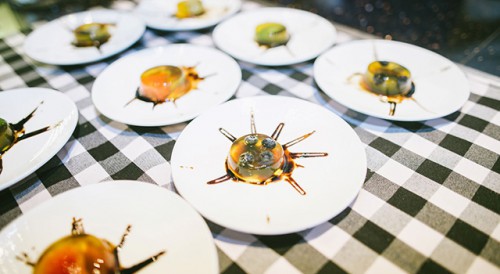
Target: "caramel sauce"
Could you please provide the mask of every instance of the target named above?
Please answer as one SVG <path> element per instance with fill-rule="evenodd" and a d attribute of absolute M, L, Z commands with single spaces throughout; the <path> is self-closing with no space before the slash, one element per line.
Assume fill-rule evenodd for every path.
<path fill-rule="evenodd" d="M 122 249 L 131 230 L 131 225 L 128 225 L 123 235 L 119 244 L 115 246 L 107 240 L 98 238 L 84 232 L 82 220 L 73 218 L 71 234 L 56 241 L 45 250 L 36 263 L 31 260 L 25 251 L 15 258 L 34 268 L 33 269 L 34 273 L 49 273 L 53 274 L 66 273 L 95 274 L 93 273 L 115 273 L 130 274 L 135 273 L 157 260 L 161 256 L 167 252 L 162 251 L 130 267 L 126 268 L 121 267 L 118 256 L 118 252 Z"/>
<path fill-rule="evenodd" d="M 225 163 L 226 174 L 220 177 L 207 182 L 207 184 L 218 184 L 229 180 L 257 185 L 265 185 L 283 180 L 287 182 L 298 192 L 302 195 L 306 195 L 306 191 L 293 179 L 292 174 L 296 167 L 303 167 L 295 162 L 295 159 L 313 157 L 324 157 L 329 154 L 325 152 L 290 152 L 288 148 L 304 140 L 313 134 L 314 131 L 301 136 L 282 145 L 277 142 L 279 136 L 284 126 L 284 122 L 279 124 L 271 136 L 256 133 L 254 118 L 252 113 L 251 118 L 251 134 L 236 138 L 223 128 L 218 130 L 233 143 Z M 266 153 L 270 158 L 273 153 L 273 158 L 266 163 L 259 162 L 258 156 L 248 157 L 246 153 L 257 155 L 255 152 L 262 153 Z M 256 136 L 248 140 L 248 136 Z M 275 142 L 274 146 L 268 144 Z M 267 140 L 267 146 L 263 140 Z M 262 150 L 262 146 L 268 147 Z M 256 161 L 260 164 L 255 165 Z"/>
<path fill-rule="evenodd" d="M 2 156 L 16 144 L 21 141 L 48 131 L 53 128 L 57 127 L 60 123 L 60 122 L 54 125 L 49 126 L 41 128 L 37 130 L 27 133 L 25 131 L 24 125 L 33 117 L 35 113 L 39 106 L 37 106 L 34 110 L 25 117 L 18 122 L 14 124 L 9 124 L 14 133 L 14 137 L 9 147 L 0 152 L 0 175 L 3 170 L 3 163 Z M 43 101 L 39 104 L 39 105 L 43 104 Z"/>

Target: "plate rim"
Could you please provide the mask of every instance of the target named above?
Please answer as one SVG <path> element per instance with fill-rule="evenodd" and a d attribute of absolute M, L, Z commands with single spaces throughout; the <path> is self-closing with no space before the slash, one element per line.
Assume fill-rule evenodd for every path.
<path fill-rule="evenodd" d="M 153 53 L 160 50 L 167 50 L 171 48 L 186 47 L 196 49 L 205 49 L 216 52 L 228 58 L 230 62 L 238 68 L 237 72 L 239 76 L 238 82 L 233 88 L 232 86 L 233 91 L 227 93 L 224 100 L 216 105 L 223 103 L 230 99 L 238 90 L 242 82 L 242 72 L 240 67 L 236 60 L 222 51 L 212 47 L 196 45 L 187 43 L 173 43 L 173 44 L 141 49 L 115 61 L 106 67 L 95 80 L 92 86 L 91 93 L 91 99 L 93 104 L 99 113 L 114 121 L 122 123 L 126 125 L 145 127 L 159 127 L 178 124 L 191 120 L 200 115 L 203 111 L 189 115 L 185 115 L 181 118 L 171 120 L 173 121 L 163 122 L 137 123 L 123 120 L 123 119 L 114 117 L 114 115 L 107 115 L 110 113 L 100 107 L 100 103 L 96 103 L 97 99 L 96 86 L 100 85 L 104 78 L 102 76 L 105 72 L 113 69 L 118 64 L 126 61 L 130 58 L 133 58 L 138 55 L 149 53 Z"/>
<path fill-rule="evenodd" d="M 213 273 L 219 273 L 219 260 L 215 240 L 207 223 L 199 213 L 184 199 L 176 193 L 160 186 L 142 181 L 136 180 L 108 180 L 102 182 L 88 185 L 80 186 L 58 194 L 47 200 L 35 207 L 30 209 L 9 222 L 4 228 L 0 229 L 0 237 L 6 233 L 15 229 L 19 222 L 25 221 L 25 219 L 37 214 L 58 203 L 61 199 L 65 199 L 66 196 L 79 194 L 80 192 L 107 187 L 113 187 L 115 191 L 131 186 L 133 187 L 150 188 L 151 190 L 160 191 L 169 199 L 179 202 L 185 205 L 186 209 L 189 209 L 193 215 L 198 219 L 199 223 L 203 225 L 203 229 L 206 234 L 205 236 L 211 243 L 211 248 L 206 248 L 211 250 Z"/>
<path fill-rule="evenodd" d="M 240 98 L 231 100 L 224 104 L 242 104 L 238 102 L 243 102 L 259 100 L 267 100 L 267 98 L 293 100 L 302 103 L 310 104 L 327 113 L 352 130 L 351 133 L 357 138 L 353 141 L 360 151 L 361 155 L 360 161 L 363 163 L 359 166 L 364 170 L 362 177 L 364 178 L 359 181 L 353 196 L 349 198 L 349 202 L 339 208 L 338 211 L 331 211 L 329 215 L 314 223 L 305 224 L 291 229 L 289 228 L 285 228 L 281 230 L 276 230 L 270 231 L 265 229 L 247 229 L 231 225 L 224 221 L 221 222 L 218 218 L 213 218 L 213 216 L 207 216 L 203 210 L 198 209 L 194 203 L 185 197 L 184 188 L 178 186 L 180 181 L 176 180 L 178 169 L 176 166 L 176 154 L 179 154 L 179 146 L 176 144 L 173 149 L 171 158 L 172 174 L 172 179 L 178 193 L 198 211 L 203 217 L 212 222 L 231 230 L 256 235 L 265 235 L 269 236 L 278 235 L 283 235 L 291 233 L 298 233 L 305 230 L 313 228 L 325 222 L 341 213 L 344 210 L 357 198 L 363 186 L 366 179 L 367 163 L 367 157 L 365 149 L 359 136 L 349 125 L 346 121 L 332 112 L 322 106 L 309 101 L 293 97 L 274 95 L 260 95 Z M 182 135 L 188 131 L 184 130 L 177 139 L 177 141 L 182 138 Z M 214 107 L 211 112 L 217 111 Z M 185 129 L 193 124 L 191 122 Z"/>
<path fill-rule="evenodd" d="M 190 31 L 201 30 L 206 29 L 212 27 L 233 16 L 238 13 L 241 9 L 242 5 L 242 0 L 230 0 L 235 2 L 235 8 L 228 13 L 208 24 L 204 24 L 199 26 L 189 27 L 159 27 L 155 25 L 151 25 L 148 21 L 143 19 L 147 27 L 155 30 L 162 31 Z M 139 4 L 134 10 L 133 12 L 137 14 L 137 16 L 141 17 L 143 16 L 139 10 Z M 148 0 L 151 1 L 155 1 L 153 0 Z"/>
<path fill-rule="evenodd" d="M 435 52 L 415 45 L 399 41 L 380 39 L 362 39 L 360 40 L 352 40 L 341 43 L 331 48 L 320 55 L 315 61 L 313 67 L 313 77 L 320 90 L 327 95 L 327 97 L 339 103 L 345 107 L 356 112 L 372 117 L 378 118 L 390 121 L 405 122 L 420 122 L 443 118 L 460 110 L 467 102 L 471 93 L 469 83 L 464 72 L 456 63 L 445 57 Z M 467 84 L 464 88 L 463 97 L 461 101 L 453 111 L 449 111 L 438 114 L 423 115 L 419 118 L 395 116 L 390 116 L 386 114 L 381 114 L 369 111 L 364 111 L 363 109 L 356 107 L 354 108 L 350 105 L 345 103 L 341 96 L 335 95 L 336 92 L 329 90 L 323 82 L 318 80 L 318 67 L 320 62 L 322 62 L 332 52 L 341 48 L 345 48 L 352 44 L 362 44 L 365 43 L 377 43 L 397 45 L 401 47 L 411 48 L 413 50 L 417 50 L 436 57 L 449 64 L 456 69 L 461 79 Z"/>
<path fill-rule="evenodd" d="M 146 29 L 146 25 L 143 19 L 136 16 L 131 12 L 109 9 L 96 9 L 94 10 L 80 11 L 61 16 L 42 25 L 36 28 L 27 35 L 23 43 L 23 51 L 28 57 L 37 62 L 49 65 L 63 66 L 67 66 L 87 64 L 97 62 L 116 55 L 119 54 L 129 48 L 138 41 L 139 41 L 144 34 Z M 101 54 L 94 58 L 89 58 L 88 60 L 72 61 L 51 60 L 46 58 L 39 58 L 39 56 L 33 56 L 28 47 L 34 38 L 32 34 L 44 31 L 53 25 L 60 24 L 61 21 L 70 16 L 81 16 L 85 14 L 92 14 L 95 13 L 106 13 L 118 15 L 124 15 L 128 17 L 128 20 L 135 20 L 138 25 L 142 30 L 136 34 L 136 36 L 127 43 L 125 43 L 117 50 L 109 52 L 106 54 Z"/>
<path fill-rule="evenodd" d="M 60 100 L 66 101 L 64 103 L 69 105 L 71 109 L 69 112 L 68 116 L 63 118 L 69 118 L 68 123 L 68 129 L 60 140 L 55 150 L 48 152 L 46 157 L 42 158 L 43 160 L 29 168 L 23 173 L 15 177 L 9 181 L 0 184 L 0 191 L 4 190 L 10 187 L 15 185 L 32 174 L 41 167 L 53 158 L 60 151 L 61 151 L 71 138 L 73 133 L 78 125 L 79 113 L 78 109 L 74 101 L 67 95 L 62 92 L 52 89 L 48 88 L 36 87 L 31 88 L 19 88 L 7 90 L 0 92 L 0 97 L 5 96 L 5 92 L 13 93 L 20 92 L 43 92 L 47 94 L 51 94 L 55 96 Z"/>
<path fill-rule="evenodd" d="M 256 65 L 272 67 L 293 65 L 303 63 L 318 58 L 323 53 L 327 51 L 337 43 L 338 31 L 333 23 L 325 18 L 317 14 L 308 11 L 284 7 L 266 7 L 262 8 L 254 9 L 240 12 L 221 22 L 215 27 L 212 33 L 213 41 L 216 47 L 236 59 L 245 62 Z M 308 16 L 312 16 L 330 26 L 333 34 L 332 40 L 330 44 L 324 46 L 323 49 L 316 54 L 309 55 L 309 56 L 294 60 L 290 60 L 285 62 L 276 62 L 256 61 L 249 58 L 234 55 L 234 53 L 230 53 L 218 37 L 220 36 L 221 29 L 225 28 L 225 24 L 229 24 L 232 19 L 242 16 L 247 16 L 253 13 L 269 12 L 267 11 L 282 12 L 293 12 L 297 14 L 305 14 Z"/>

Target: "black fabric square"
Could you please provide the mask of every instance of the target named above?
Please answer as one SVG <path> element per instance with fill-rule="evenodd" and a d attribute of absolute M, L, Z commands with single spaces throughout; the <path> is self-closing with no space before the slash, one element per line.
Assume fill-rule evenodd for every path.
<path fill-rule="evenodd" d="M 427 131 L 430 127 L 421 122 L 409 122 L 393 121 L 393 124 L 397 126 L 405 129 L 411 132 L 415 132 L 426 131 L 427 128 Z"/>
<path fill-rule="evenodd" d="M 432 260 L 428 259 L 430 260 L 425 261 L 417 273 L 428 274 L 440 274 L 453 273 L 448 270 Z"/>
<path fill-rule="evenodd" d="M 416 171 L 426 177 L 433 180 L 438 183 L 441 184 L 445 181 L 447 177 L 451 174 L 452 170 L 449 169 L 433 161 L 426 159 L 417 169 Z"/>
<path fill-rule="evenodd" d="M 329 221 L 331 223 L 335 225 L 336 225 L 341 221 L 347 216 L 349 215 L 349 213 L 353 210 L 349 207 L 348 207 L 345 209 Z"/>
<path fill-rule="evenodd" d="M 500 195 L 497 193 L 483 186 L 479 186 L 479 187 L 472 199 L 475 202 L 489 209 L 498 214 L 500 214 Z"/>
<path fill-rule="evenodd" d="M 478 101 L 478 103 L 494 109 L 498 111 L 500 111 L 500 101 L 492 98 L 485 97 L 481 97 Z"/>
<path fill-rule="evenodd" d="M 349 273 L 341 268 L 341 267 L 334 263 L 330 261 L 329 261 L 316 273 L 321 274 L 331 274 L 329 273 L 336 274 L 340 274 Z"/>
<path fill-rule="evenodd" d="M 495 172 L 500 174 L 500 156 L 496 161 L 492 168 L 493 172 L 494 170 Z"/>
<path fill-rule="evenodd" d="M 392 142 L 382 138 L 377 138 L 371 142 L 370 146 L 378 150 L 383 153 L 389 157 L 393 156 L 401 147 L 397 145 Z"/>
<path fill-rule="evenodd" d="M 485 129 L 488 124 L 488 122 L 482 119 L 466 114 L 465 114 L 459 122 L 459 124 L 463 125 L 469 128 L 475 129 L 476 131 L 481 132 Z"/>
<path fill-rule="evenodd" d="M 370 221 L 367 221 L 353 236 L 361 242 L 375 251 L 380 255 L 391 243 L 395 237 L 378 226 Z"/>
<path fill-rule="evenodd" d="M 244 69 L 242 69 L 242 79 L 245 81 L 249 79 L 253 74 L 253 73 L 248 70 Z"/>
<path fill-rule="evenodd" d="M 263 90 L 272 95 L 276 95 L 283 90 L 282 88 L 276 85 L 269 83 L 271 84 L 267 84 L 263 89 Z"/>
<path fill-rule="evenodd" d="M 302 239 L 302 237 L 295 233 L 291 233 L 293 234 L 289 234 L 277 236 L 259 236 L 258 239 L 267 246 L 271 248 L 276 252 L 281 255 L 283 255 Z"/>
<path fill-rule="evenodd" d="M 28 81 L 25 81 L 27 85 L 27 86 L 32 87 L 44 87 L 51 88 L 51 86 L 47 83 L 45 79 L 39 77 Z"/>
<path fill-rule="evenodd" d="M 222 272 L 222 274 L 245 274 L 246 272 L 240 267 L 235 263 L 232 263 L 231 265 Z"/>
<path fill-rule="evenodd" d="M 73 136 L 75 139 L 80 138 L 95 132 L 97 131 L 95 127 L 89 122 L 86 122 L 82 124 L 77 126 L 73 134 Z"/>
<path fill-rule="evenodd" d="M 18 205 L 15 199 L 12 195 L 9 189 L 4 189 L 6 190 L 0 191 L 0 227 L 4 227 L 9 223 L 22 214 L 22 212 L 18 206 Z"/>
<path fill-rule="evenodd" d="M 295 71 L 290 75 L 288 75 L 292 78 L 298 81 L 304 81 L 304 80 L 309 78 L 310 76 L 299 71 Z"/>
<path fill-rule="evenodd" d="M 61 163 L 59 159 L 55 156 L 46 164 L 40 169 L 36 173 L 38 177 L 45 187 L 49 190 L 51 186 L 52 186 L 62 181 L 70 179 L 73 176 L 69 170 Z M 54 162 L 58 163 L 58 165 L 54 167 Z"/>
<path fill-rule="evenodd" d="M 408 214 L 412 216 L 416 216 L 424 206 L 426 202 L 425 199 L 404 188 L 400 187 L 388 201 L 392 205 Z"/>
<path fill-rule="evenodd" d="M 453 240 L 463 246 L 467 249 L 476 254 L 480 254 L 481 250 L 483 249 L 485 245 L 488 240 L 488 235 L 487 235 L 468 224 L 458 219 L 455 223 L 451 228 L 447 234 L 447 237 Z"/>
<path fill-rule="evenodd" d="M 441 142 L 439 145 L 462 156 L 465 155 L 468 150 L 472 144 L 472 143 L 463 139 L 458 138 L 452 135 L 447 135 Z"/>
<path fill-rule="evenodd" d="M 95 159 L 97 161 L 102 161 L 114 155 L 120 151 L 110 142 L 106 142 L 96 147 L 89 150 L 88 151 Z"/>
<path fill-rule="evenodd" d="M 78 77 L 76 78 L 77 82 L 81 84 L 81 85 L 85 85 L 89 83 L 93 83 L 95 79 L 93 76 L 89 75 L 85 75 L 82 77 Z"/>
<path fill-rule="evenodd" d="M 18 68 L 14 70 L 17 75 L 21 75 L 32 71 L 34 70 L 28 65 L 24 66 Z"/>
<path fill-rule="evenodd" d="M 137 166 L 137 165 L 132 162 L 122 169 L 116 173 L 111 175 L 111 177 L 115 180 L 135 180 L 142 176 L 145 172 Z"/>
<path fill-rule="evenodd" d="M 173 140 L 159 146 L 156 146 L 155 149 L 168 161 L 170 161 L 173 148 L 175 144 L 175 140 Z"/>

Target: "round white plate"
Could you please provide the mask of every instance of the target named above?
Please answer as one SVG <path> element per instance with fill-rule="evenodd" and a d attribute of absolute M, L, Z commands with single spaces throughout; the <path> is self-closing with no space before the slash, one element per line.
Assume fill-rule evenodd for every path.
<path fill-rule="evenodd" d="M 240 13 L 218 25 L 214 30 L 213 37 L 215 43 L 217 47 L 240 60 L 255 64 L 269 66 L 275 66 L 288 65 L 303 62 L 315 58 L 334 44 L 336 39 L 336 29 L 329 21 L 315 14 L 300 10 L 288 8 L 262 8 L 256 10 Z M 275 22 L 283 24 L 286 28 L 291 37 L 287 45 L 268 49 L 261 48 L 254 40 L 256 26 L 267 22 Z"/>
<path fill-rule="evenodd" d="M 215 25 L 221 21 L 234 14 L 241 8 L 241 0 L 203 0 L 202 3 L 207 12 L 203 15 L 198 17 L 182 19 L 177 19 L 175 16 L 178 0 L 144 0 L 139 3 L 136 12 L 146 23 L 148 27 L 160 30 L 169 31 L 183 31 L 201 29 Z"/>
<path fill-rule="evenodd" d="M 25 125 L 26 133 L 32 132 L 42 128 L 60 123 L 57 127 L 37 135 L 18 142 L 2 156 L 3 170 L 0 174 L 0 190 L 7 188 L 31 174 L 48 161 L 63 147 L 71 136 L 78 122 L 78 111 L 76 106 L 73 101 L 64 94 L 54 90 L 43 88 L 21 88 L 12 90 L 0 92 L 0 117 L 10 123 L 14 124 L 26 117 L 38 106 L 38 108 L 34 115 Z"/>
<path fill-rule="evenodd" d="M 35 261 L 50 244 L 71 233 L 72 217 L 81 218 L 86 233 L 105 239 L 117 246 L 127 226 L 131 224 L 131 230 L 118 256 L 123 267 L 131 266 L 161 251 L 167 252 L 139 272 L 145 273 L 218 273 L 218 260 L 216 250 L 211 233 L 201 216 L 188 204 L 176 194 L 152 184 L 134 181 L 113 181 L 80 187 L 61 194 L 22 215 L 7 226 L 0 233 L 0 262 L 0 272 L 13 274 L 33 273 L 32 268 L 14 258 L 25 251 Z"/>
<path fill-rule="evenodd" d="M 314 63 L 314 77 L 318 85 L 328 96 L 349 108 L 368 115 L 394 121 L 416 121 L 432 119 L 448 115 L 460 109 L 468 99 L 470 92 L 468 82 L 463 72 L 454 63 L 438 54 L 416 46 L 400 42 L 384 40 L 359 40 L 338 45 L 323 54 Z M 389 115 L 390 104 L 380 101 L 378 96 L 369 93 L 360 89 L 358 83 L 346 80 L 355 73 L 365 73 L 368 64 L 376 60 L 396 62 L 410 70 L 416 90 L 413 96 L 414 100 L 405 100 L 401 103 L 397 104 L 394 116 Z"/>
<path fill-rule="evenodd" d="M 346 122 L 321 106 L 295 98 L 275 96 L 260 96 L 229 101 L 208 111 L 194 120 L 183 130 L 174 147 L 171 162 L 173 179 L 178 192 L 206 218 L 218 224 L 231 229 L 252 234 L 271 235 L 291 233 L 310 228 L 331 219 L 347 207 L 358 194 L 364 181 L 367 167 L 364 148 L 357 135 Z M 316 131 L 313 135 L 290 148 L 290 152 L 327 152 L 329 156 L 313 158 L 301 158 L 294 160 L 299 164 L 305 166 L 294 169 L 292 176 L 307 193 L 303 196 L 284 180 L 263 186 L 235 182 L 231 180 L 208 186 L 207 181 L 226 175 L 225 160 L 232 143 L 218 131 L 222 127 L 237 138 L 250 132 L 250 114 L 253 110 L 257 132 L 271 135 L 281 121 L 285 124 L 278 141 L 283 144 L 312 131 Z"/>
<path fill-rule="evenodd" d="M 93 10 L 84 12 L 76 13 L 64 16 L 39 27 L 29 34 L 24 43 L 24 50 L 27 55 L 37 61 L 49 64 L 58 65 L 73 65 L 87 63 L 97 61 L 109 57 L 122 51 L 134 44 L 141 37 L 145 30 L 145 24 L 141 19 L 129 13 L 107 10 Z M 101 46 L 100 50 L 94 47 L 76 47 L 71 44 L 74 39 L 73 30 L 82 24 L 91 22 L 115 24 L 115 27 L 111 28 L 111 38 Z"/>
<path fill-rule="evenodd" d="M 237 63 L 230 57 L 216 49 L 186 44 L 173 44 L 168 46 L 142 50 L 115 61 L 98 76 L 92 88 L 92 99 L 97 109 L 106 116 L 112 119 L 126 124 L 140 126 L 160 126 L 178 123 L 192 119 L 204 111 L 229 99 L 236 91 L 241 81 L 241 70 Z M 195 66 L 200 77 L 209 76 L 198 84 L 198 89 L 191 91 L 174 102 L 168 102 L 159 104 L 154 107 L 152 103 L 136 100 L 130 101 L 135 97 L 137 88 L 140 84 L 140 76 L 145 70 L 158 65 Z"/>

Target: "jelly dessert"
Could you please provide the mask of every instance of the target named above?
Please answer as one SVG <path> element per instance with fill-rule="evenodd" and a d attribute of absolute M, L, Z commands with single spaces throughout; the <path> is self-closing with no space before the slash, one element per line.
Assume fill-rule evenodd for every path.
<path fill-rule="evenodd" d="M 370 92 L 378 96 L 379 96 L 380 101 L 390 104 L 389 115 L 394 116 L 396 109 L 396 105 L 406 99 L 410 99 L 414 100 L 412 97 L 415 91 L 415 86 L 412 80 L 410 71 L 403 66 L 394 62 L 380 61 L 374 61 L 369 64 L 365 73 L 356 73 L 352 76 L 361 76 L 360 85 L 362 89 Z"/>
<path fill-rule="evenodd" d="M 197 89 L 199 83 L 206 78 L 200 78 L 195 68 L 196 67 L 180 67 L 167 65 L 150 68 L 142 73 L 140 79 L 140 85 L 136 93 L 136 97 L 132 100 L 137 99 L 147 102 L 151 102 L 155 105 L 165 102 L 174 102 L 181 97 L 185 95 L 192 90 Z"/>
<path fill-rule="evenodd" d="M 270 136 L 261 133 L 257 133 L 253 114 L 251 116 L 251 133 L 238 138 L 235 137 L 223 128 L 218 129 L 222 134 L 232 142 L 225 164 L 227 174 L 216 179 L 209 181 L 208 184 L 217 184 L 226 181 L 230 179 L 236 182 L 241 182 L 258 185 L 266 185 L 270 183 L 285 180 L 297 191 L 303 195 L 307 194 L 304 190 L 292 177 L 292 173 L 295 168 L 301 166 L 295 163 L 294 159 L 312 157 L 324 157 L 329 154 L 322 152 L 306 152 L 294 153 L 289 151 L 288 148 L 302 141 L 312 135 L 314 131 L 304 135 L 282 145 L 277 140 L 285 124 L 281 122 Z"/>
<path fill-rule="evenodd" d="M 110 39 L 111 35 L 109 31 L 110 24 L 96 23 L 87 23 L 77 27 L 73 32 L 75 37 L 73 44 L 77 47 L 94 47 L 99 48 Z"/>
<path fill-rule="evenodd" d="M 5 120 L 1 118 L 0 119 L 0 153 L 1 153 L 7 150 L 14 144 L 15 138 L 16 137 L 15 132 L 11 125 Z"/>
<path fill-rule="evenodd" d="M 271 48 L 280 46 L 285 45 L 289 41 L 290 37 L 285 26 L 281 24 L 272 22 L 269 22 L 260 24 L 256 27 L 255 34 L 255 40 L 259 45 L 264 47 Z"/>
<path fill-rule="evenodd" d="M 24 126 L 34 115 L 38 107 L 29 114 L 18 122 L 14 124 L 8 123 L 5 119 L 0 118 L 0 175 L 3 170 L 3 163 L 2 156 L 9 150 L 17 143 L 28 138 L 32 137 L 47 131 L 58 126 L 60 123 L 53 125 L 41 128 L 37 130 L 26 133 Z"/>
<path fill-rule="evenodd" d="M 199 16 L 205 13 L 205 10 L 201 1 L 199 0 L 186 0 L 178 2 L 177 7 L 177 11 L 175 15 L 177 18 L 181 19 L 194 17 Z"/>
<path fill-rule="evenodd" d="M 25 252 L 17 258 L 33 267 L 33 273 L 70 274 L 93 274 L 98 273 L 102 274 L 129 273 L 134 273 L 145 267 L 159 258 L 165 251 L 160 252 L 138 264 L 128 268 L 121 268 L 118 253 L 124 245 L 125 239 L 129 232 L 131 227 L 127 227 L 126 231 L 122 237 L 121 242 L 116 246 L 107 240 L 99 238 L 93 235 L 85 233 L 81 219 L 73 218 L 71 234 L 56 241 L 47 248 L 36 262 L 30 261 L 29 257 Z"/>

